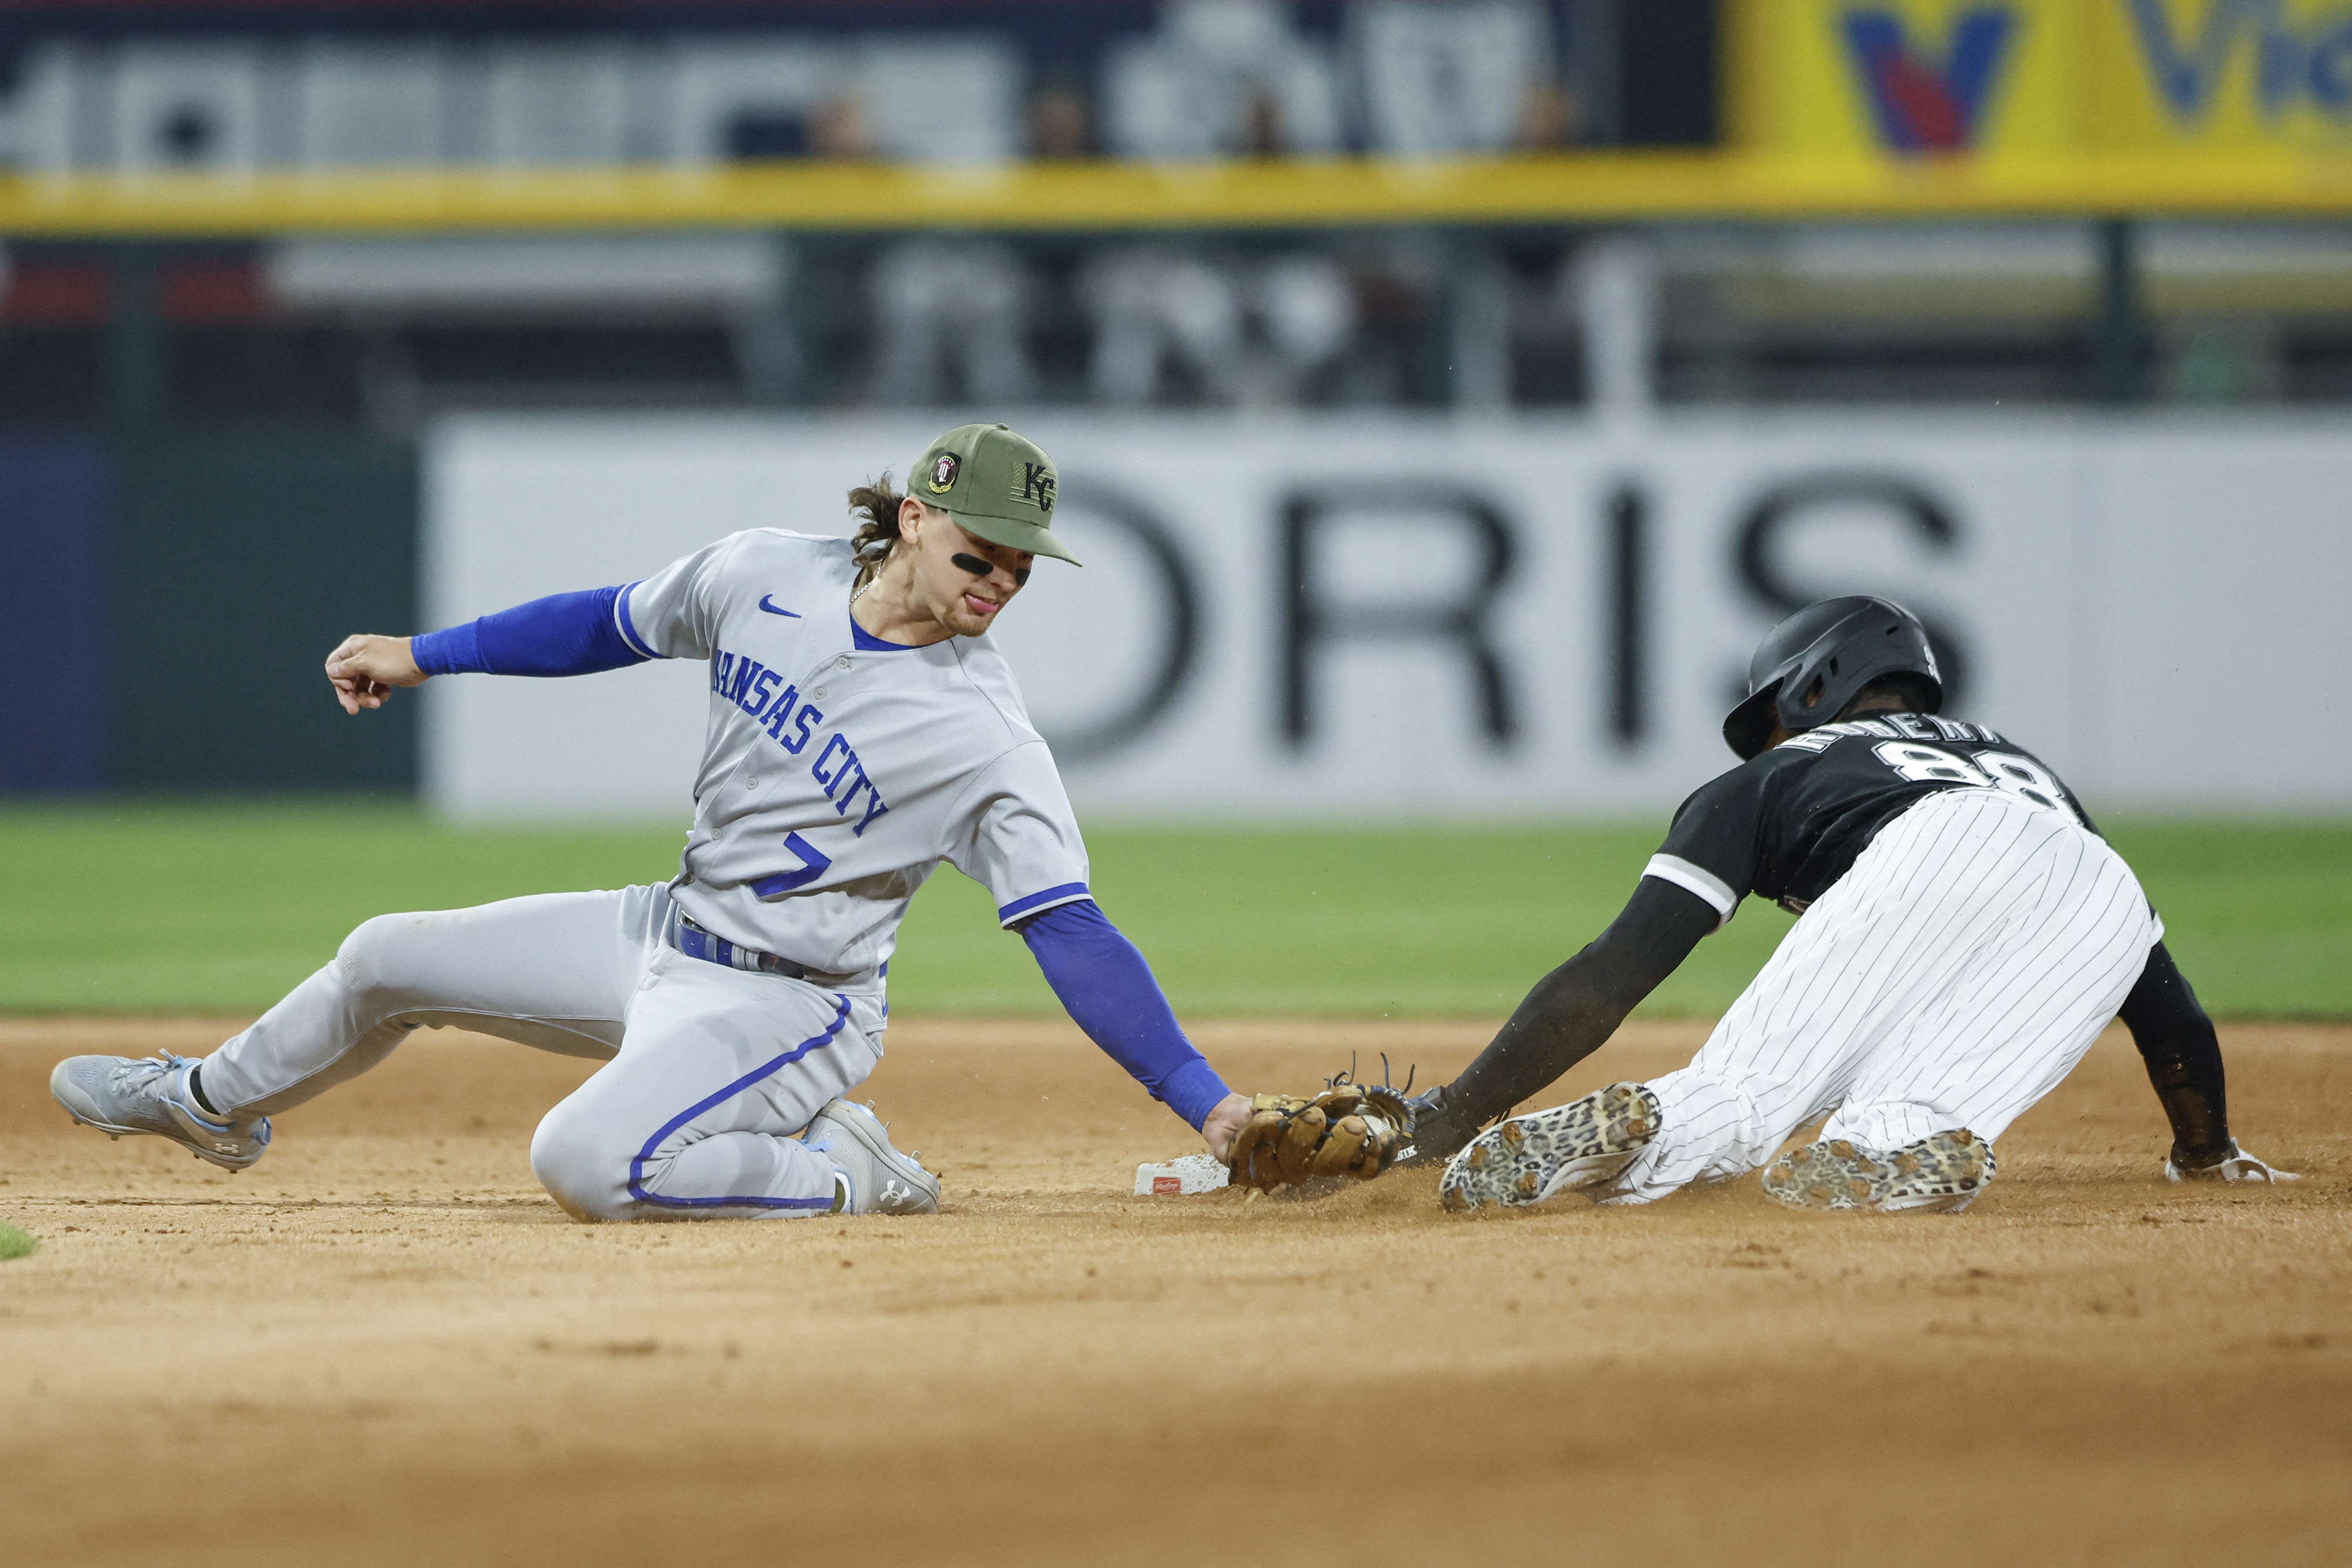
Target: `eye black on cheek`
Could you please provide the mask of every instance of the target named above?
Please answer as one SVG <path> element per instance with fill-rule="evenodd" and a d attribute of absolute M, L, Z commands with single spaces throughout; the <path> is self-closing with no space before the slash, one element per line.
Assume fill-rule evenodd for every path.
<path fill-rule="evenodd" d="M 1014 569 L 1013 575 L 1016 586 L 1024 586 L 1030 576 L 1032 569 L 1028 568 Z"/>

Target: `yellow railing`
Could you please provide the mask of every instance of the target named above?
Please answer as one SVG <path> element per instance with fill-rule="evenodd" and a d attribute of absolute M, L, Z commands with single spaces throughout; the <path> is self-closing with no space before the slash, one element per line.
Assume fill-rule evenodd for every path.
<path fill-rule="evenodd" d="M 709 168 L 630 167 L 0 177 L 0 235 L 41 236 L 679 227 L 720 228 L 1075 230 L 1575 222 L 1688 218 L 1874 218 L 2084 214 L 2352 216 L 2352 158 L 2231 155 L 1903 161 L 1622 152 L 1410 162 L 1357 160 L 1155 166 L 1106 161 L 964 167 L 810 162 Z"/>

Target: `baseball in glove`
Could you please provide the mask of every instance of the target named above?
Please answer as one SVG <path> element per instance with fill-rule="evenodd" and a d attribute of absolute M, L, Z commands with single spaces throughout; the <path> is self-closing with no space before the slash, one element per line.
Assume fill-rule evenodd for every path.
<path fill-rule="evenodd" d="M 1404 1152 L 1412 1135 L 1412 1113 L 1402 1094 L 1388 1085 L 1362 1085 L 1343 1071 L 1312 1098 L 1267 1094 L 1254 1096 L 1251 1117 L 1234 1138 L 1226 1158 L 1233 1184 L 1265 1190 L 1321 1177 L 1349 1177 L 1366 1181 L 1382 1173 Z"/>

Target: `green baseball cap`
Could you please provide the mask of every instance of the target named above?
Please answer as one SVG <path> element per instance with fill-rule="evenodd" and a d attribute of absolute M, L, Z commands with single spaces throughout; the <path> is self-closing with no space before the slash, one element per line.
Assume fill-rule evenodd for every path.
<path fill-rule="evenodd" d="M 1048 528 L 1057 499 L 1058 480 L 1053 462 L 1038 445 L 1001 424 L 974 423 L 960 426 L 934 439 L 910 472 L 907 494 L 950 513 L 968 532 L 998 545 L 1081 564 Z"/>

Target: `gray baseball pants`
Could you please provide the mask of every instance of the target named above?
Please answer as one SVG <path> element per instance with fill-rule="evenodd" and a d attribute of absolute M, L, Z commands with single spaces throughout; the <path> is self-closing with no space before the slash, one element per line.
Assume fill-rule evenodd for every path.
<path fill-rule="evenodd" d="M 827 1211 L 834 1201 L 834 1165 L 794 1137 L 827 1102 L 863 1082 L 879 1058 L 880 995 L 834 993 L 781 976 L 735 969 L 688 957 L 668 946 L 669 890 L 654 884 L 613 891 L 533 895 L 462 910 L 381 915 L 352 931 L 335 957 L 202 1064 L 204 1094 L 222 1113 L 245 1118 L 294 1108 L 378 1064 L 417 1027 L 456 1027 L 606 1063 L 541 1120 L 530 1150 L 534 1173 L 564 1209 L 583 1219 L 786 1217 Z"/>

